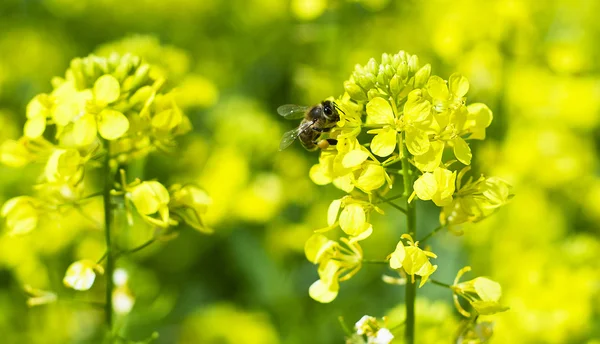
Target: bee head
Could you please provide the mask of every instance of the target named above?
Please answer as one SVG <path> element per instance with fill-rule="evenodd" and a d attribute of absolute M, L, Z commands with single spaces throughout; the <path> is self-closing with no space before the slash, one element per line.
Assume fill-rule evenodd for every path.
<path fill-rule="evenodd" d="M 323 115 L 327 120 L 334 121 L 338 121 L 339 119 L 339 115 L 337 112 L 337 107 L 334 102 L 329 101 L 325 101 L 322 103 L 323 109 Z"/>

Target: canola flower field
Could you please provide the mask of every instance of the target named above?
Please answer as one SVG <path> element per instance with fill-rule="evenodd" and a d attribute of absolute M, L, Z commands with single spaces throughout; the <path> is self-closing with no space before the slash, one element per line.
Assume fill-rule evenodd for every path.
<path fill-rule="evenodd" d="M 345 343 L 349 344 L 430 343 L 600 343 L 600 86 L 598 1 L 473 0 L 285 0 L 174 1 L 6 0 L 0 3 L 0 335 L 1 343 L 207 343 L 266 344 Z"/>

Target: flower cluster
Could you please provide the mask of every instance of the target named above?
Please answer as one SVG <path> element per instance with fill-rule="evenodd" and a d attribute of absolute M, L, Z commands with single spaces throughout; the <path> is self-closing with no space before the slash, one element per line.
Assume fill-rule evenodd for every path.
<path fill-rule="evenodd" d="M 379 205 L 385 203 L 402 212 L 407 217 L 407 228 L 392 253 L 382 260 L 403 277 L 411 276 L 406 288 L 414 288 L 417 277 L 421 288 L 438 268 L 429 261 L 437 256 L 429 247 L 421 248 L 416 237 L 416 206 L 418 201 L 432 201 L 440 210 L 440 226 L 422 239 L 421 243 L 444 227 L 460 233 L 454 226 L 481 221 L 511 199 L 511 186 L 499 178 L 482 176 L 474 182 L 473 177 L 463 182 L 473 157 L 469 142 L 485 139 L 487 127 L 491 124 L 493 117 L 491 110 L 483 103 L 466 104 L 466 96 L 470 86 L 466 77 L 455 73 L 447 80 L 432 74 L 430 65 L 421 66 L 417 57 L 402 51 L 393 55 L 384 54 L 380 63 L 372 59 L 364 66 L 357 65 L 349 80 L 344 83 L 346 93 L 335 102 L 340 109 L 340 120 L 328 135 L 337 141 L 336 145 L 322 150 L 318 162 L 310 171 L 310 177 L 316 184 L 325 185 L 331 183 L 348 194 L 332 202 L 327 213 L 328 227 L 315 231 L 322 232 L 339 228 L 348 237 L 341 240 L 351 249 L 341 249 L 338 242 L 317 234 L 308 241 L 305 248 L 310 261 L 319 265 L 319 279 L 310 289 L 310 296 L 321 302 L 331 302 L 338 293 L 340 276 L 346 281 L 362 267 L 359 241 L 367 239 L 374 231 L 370 218 L 373 213 L 385 214 Z M 484 278 L 451 286 L 437 281 L 433 282 L 451 289 L 456 297 L 466 298 L 478 314 L 491 314 L 507 309 L 496 304 L 500 295 L 499 284 Z M 401 194 L 387 197 L 389 191 L 399 189 Z M 460 313 L 470 318 L 470 313 L 459 307 Z M 404 208 L 393 201 L 399 199 L 404 200 Z"/>
<path fill-rule="evenodd" d="M 172 92 L 164 91 L 165 79 L 162 72 L 138 57 L 129 54 L 119 55 L 115 53 L 106 58 L 92 55 L 74 59 L 63 78 L 54 78 L 52 92 L 36 95 L 26 107 L 26 120 L 21 139 L 5 141 L 0 147 L 0 161 L 9 166 L 18 167 L 37 162 L 43 166 L 33 196 L 19 196 L 8 200 L 0 209 L 0 215 L 6 219 L 6 227 L 11 235 L 26 234 L 36 229 L 41 223 L 50 219 L 59 222 L 67 218 L 71 211 L 77 211 L 98 225 L 92 209 L 84 207 L 103 195 L 104 224 L 107 240 L 106 254 L 98 260 L 86 259 L 77 260 L 68 267 L 63 279 L 64 286 L 80 291 L 91 289 L 98 275 L 106 275 L 107 289 L 112 291 L 112 297 L 106 300 L 108 319 L 112 313 L 125 314 L 131 310 L 134 300 L 122 270 L 114 270 L 117 256 L 137 251 L 159 239 L 165 239 L 175 231 L 174 227 L 182 223 L 205 233 L 211 233 L 202 220 L 212 200 L 203 189 L 193 184 L 173 184 L 169 189 L 156 180 L 143 181 L 138 179 L 128 183 L 123 166 L 156 150 L 167 150 L 174 146 L 175 138 L 191 129 L 190 120 L 177 106 Z M 133 225 L 135 215 L 148 225 L 155 236 L 140 248 L 128 249 L 116 246 L 109 236 L 121 234 L 124 230 L 114 214 L 122 208 L 126 209 L 128 225 Z M 28 287 L 31 306 L 56 300 L 56 295 Z M 101 175 L 104 186 L 103 190 L 94 190 Z M 120 181 L 115 180 L 120 173 Z"/>

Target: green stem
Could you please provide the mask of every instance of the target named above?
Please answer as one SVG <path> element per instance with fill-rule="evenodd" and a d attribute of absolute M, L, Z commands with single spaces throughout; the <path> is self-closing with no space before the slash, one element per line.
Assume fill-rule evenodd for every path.
<path fill-rule="evenodd" d="M 417 230 L 416 201 L 409 202 L 409 198 L 413 191 L 413 187 L 412 174 L 409 172 L 411 168 L 410 162 L 408 160 L 408 152 L 405 145 L 403 145 L 403 152 L 402 167 L 403 171 L 404 193 L 406 197 L 406 219 L 407 233 L 415 239 Z M 415 310 L 416 288 L 416 281 L 412 282 L 410 278 L 407 281 L 405 293 L 406 315 L 405 340 L 405 344 L 415 344 Z"/>
<path fill-rule="evenodd" d="M 115 260 L 111 238 L 111 232 L 113 221 L 111 195 L 110 191 L 112 190 L 114 182 L 114 175 L 113 170 L 110 165 L 111 158 L 110 155 L 110 142 L 104 141 L 106 152 L 104 164 L 105 181 L 103 193 L 104 209 L 105 234 L 106 250 L 106 267 L 105 271 L 106 281 L 105 310 L 105 320 L 108 330 L 112 335 L 113 316 L 112 312 L 113 308 L 112 302 L 113 282 L 112 278 L 115 265 Z"/>
<path fill-rule="evenodd" d="M 440 225 L 431 232 L 421 239 L 420 238 L 419 243 L 423 243 L 428 239 L 434 235 L 439 231 L 445 227 L 444 225 Z"/>
<path fill-rule="evenodd" d="M 451 289 L 451 286 L 448 284 L 438 281 L 434 279 L 429 279 L 430 282 L 439 286 L 444 287 L 450 289 Z"/>
<path fill-rule="evenodd" d="M 153 238 L 136 247 L 122 252 L 124 254 L 129 254 L 137 252 L 149 246 L 155 242 L 157 238 Z"/>
<path fill-rule="evenodd" d="M 381 199 L 380 200 L 380 201 L 375 202 L 372 204 L 379 204 L 388 202 L 401 198 L 405 197 L 404 194 L 401 194 L 393 196 L 386 198 L 384 198 L 378 195 L 376 196 Z"/>
<path fill-rule="evenodd" d="M 352 334 L 352 332 L 345 322 L 344 318 L 342 316 L 338 316 L 338 320 L 342 328 L 346 335 L 350 337 Z"/>
<path fill-rule="evenodd" d="M 407 214 L 407 210 L 406 209 L 399 206 L 392 202 L 391 199 L 387 199 L 381 196 L 377 195 L 375 196 L 377 197 L 383 201 L 383 202 L 388 204 L 394 208 L 405 214 Z"/>

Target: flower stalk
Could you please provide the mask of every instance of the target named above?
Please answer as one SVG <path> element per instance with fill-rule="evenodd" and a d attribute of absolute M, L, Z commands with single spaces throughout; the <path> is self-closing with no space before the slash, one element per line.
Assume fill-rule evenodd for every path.
<path fill-rule="evenodd" d="M 411 237 L 416 237 L 417 226 L 416 201 L 410 201 L 410 196 L 413 192 L 413 184 L 410 171 L 411 167 L 410 163 L 408 160 L 408 151 L 404 145 L 402 164 L 404 188 L 404 194 L 406 197 L 406 224 L 407 232 Z M 416 281 L 412 281 L 409 279 L 406 284 L 405 295 L 405 312 L 406 316 L 405 331 L 405 342 L 408 344 L 413 344 L 415 341 L 415 315 Z"/>
<path fill-rule="evenodd" d="M 104 141 L 106 152 L 104 164 L 105 174 L 105 180 L 103 192 L 104 214 L 105 235 L 106 253 L 106 283 L 105 306 L 105 320 L 109 333 L 112 333 L 113 315 L 112 317 L 113 309 L 112 302 L 113 282 L 112 277 L 115 265 L 115 259 L 111 239 L 111 233 L 113 222 L 113 217 L 111 197 L 111 192 L 114 182 L 114 171 L 111 167 L 110 146 L 110 142 Z"/>

